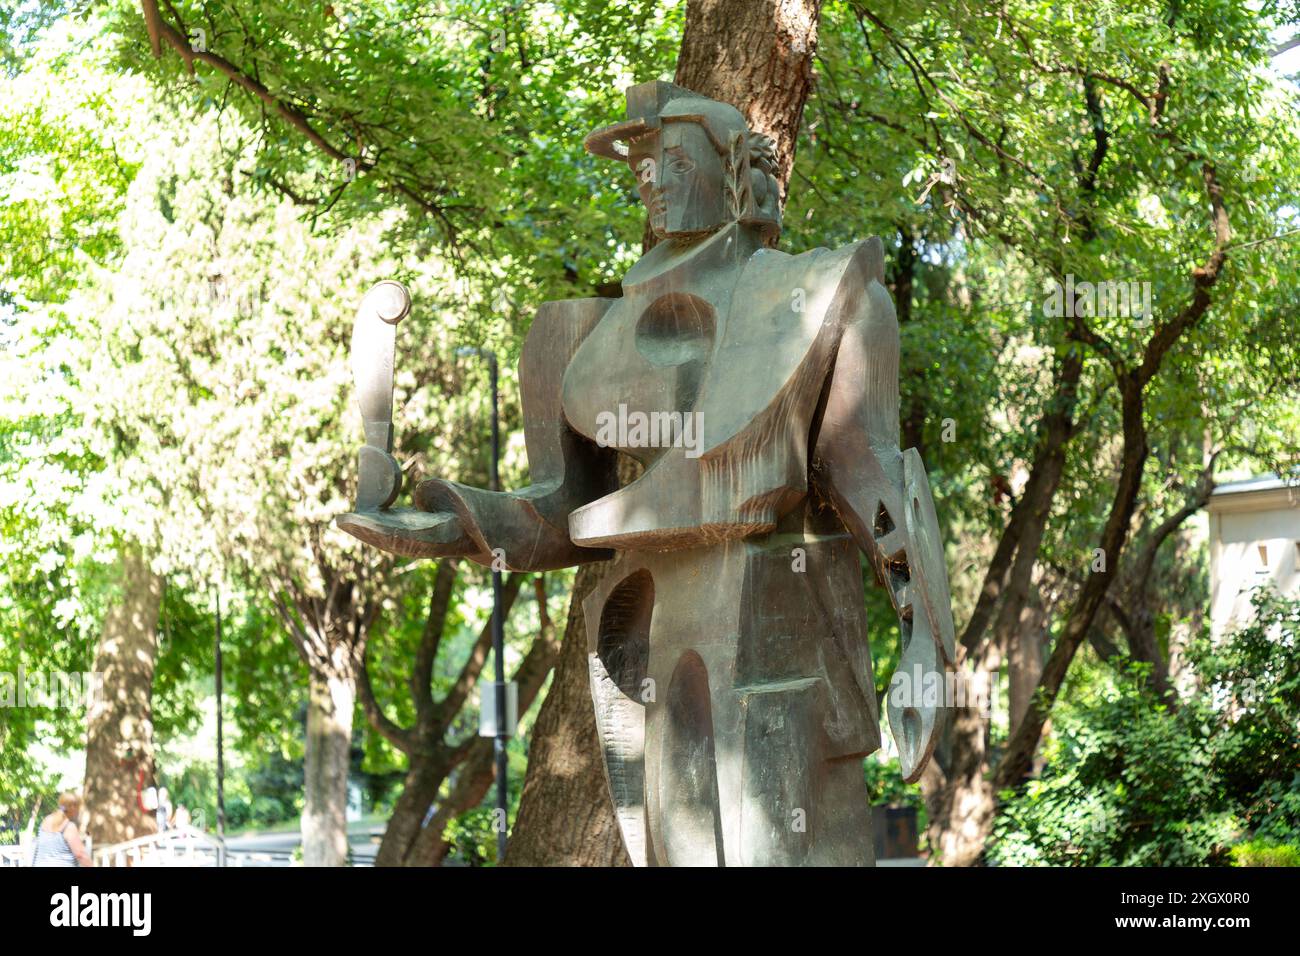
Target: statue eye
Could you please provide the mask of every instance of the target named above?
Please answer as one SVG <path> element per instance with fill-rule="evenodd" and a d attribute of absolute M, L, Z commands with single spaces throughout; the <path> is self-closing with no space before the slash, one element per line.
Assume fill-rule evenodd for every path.
<path fill-rule="evenodd" d="M 671 171 L 680 175 L 690 173 L 695 168 L 695 164 L 689 159 L 685 158 L 681 158 L 674 161 L 670 164 Z"/>

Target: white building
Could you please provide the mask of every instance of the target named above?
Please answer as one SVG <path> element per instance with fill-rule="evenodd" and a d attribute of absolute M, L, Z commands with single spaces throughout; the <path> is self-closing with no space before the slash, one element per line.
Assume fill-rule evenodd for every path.
<path fill-rule="evenodd" d="M 1248 621 L 1251 615 L 1251 590 L 1265 583 L 1288 596 L 1300 596 L 1300 488 L 1270 474 L 1250 479 L 1223 484 L 1214 491 L 1208 503 L 1211 589 L 1211 624 L 1214 635 L 1223 634 Z"/>

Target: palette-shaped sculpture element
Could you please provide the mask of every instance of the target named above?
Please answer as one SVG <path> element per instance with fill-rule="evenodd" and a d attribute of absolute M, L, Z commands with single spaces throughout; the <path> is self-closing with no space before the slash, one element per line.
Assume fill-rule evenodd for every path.
<path fill-rule="evenodd" d="M 542 570 L 614 558 L 585 604 L 591 687 L 610 791 L 629 855 L 641 865 L 873 864 L 874 858 L 862 760 L 881 745 L 858 552 L 865 552 L 899 614 L 905 682 L 890 698 L 890 719 L 906 780 L 916 780 L 931 755 L 942 715 L 944 675 L 953 662 L 953 625 L 941 539 L 920 455 L 898 448 L 898 326 L 884 282 L 883 247 L 877 239 L 792 256 L 772 249 L 781 229 L 770 142 L 749 130 L 740 111 L 668 83 L 652 81 L 627 90 L 628 120 L 589 134 L 586 149 L 632 166 L 658 242 L 626 274 L 622 297 L 550 302 L 540 308 L 526 340 L 519 370 L 532 485 L 518 492 L 492 492 L 432 478 L 414 488 L 415 509 L 390 509 L 401 475 L 391 454 L 392 329 L 407 309 L 383 284 L 361 305 L 354 348 L 366 427 L 357 510 L 337 520 L 350 533 L 387 551 L 410 556 L 464 555 L 486 566 L 495 555 L 513 570 Z M 615 466 L 618 451 L 642 463 L 642 477 L 619 489 Z"/>

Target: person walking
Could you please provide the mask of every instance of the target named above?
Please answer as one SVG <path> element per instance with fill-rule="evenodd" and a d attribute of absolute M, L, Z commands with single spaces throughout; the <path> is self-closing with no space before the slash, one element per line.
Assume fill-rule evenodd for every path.
<path fill-rule="evenodd" d="M 173 809 L 167 788 L 163 787 L 158 789 L 157 804 L 155 814 L 158 832 L 162 833 L 171 829 Z"/>
<path fill-rule="evenodd" d="M 93 867 L 93 861 L 86 849 L 76 823 L 81 809 L 81 799 L 76 795 L 69 792 L 61 795 L 58 801 L 59 809 L 45 818 L 40 825 L 34 846 L 31 865 L 35 867 Z"/>

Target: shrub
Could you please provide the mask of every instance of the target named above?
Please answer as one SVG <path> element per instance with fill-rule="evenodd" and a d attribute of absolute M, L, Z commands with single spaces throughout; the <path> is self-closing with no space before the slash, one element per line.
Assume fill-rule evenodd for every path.
<path fill-rule="evenodd" d="M 1045 748 L 1047 763 L 1041 778 L 1003 799 L 990 852 L 992 861 L 1009 865 L 1225 865 L 1247 859 L 1289 859 L 1284 845 L 1300 843 L 1300 687 L 1300 603 L 1260 593 L 1252 623 L 1218 642 L 1204 632 L 1189 644 L 1186 656 L 1196 678 L 1196 689 L 1171 706 L 1151 692 L 1144 667 L 1130 663 L 1114 674 L 1107 690 L 1076 703 L 1060 702 L 1052 714 L 1056 732 Z M 1249 831 L 1263 843 L 1233 854 L 1232 845 Z"/>
<path fill-rule="evenodd" d="M 1300 845 L 1287 844 L 1273 845 L 1257 840 L 1252 840 L 1237 845 L 1232 848 L 1231 854 L 1233 865 L 1240 867 L 1300 867 Z"/>

